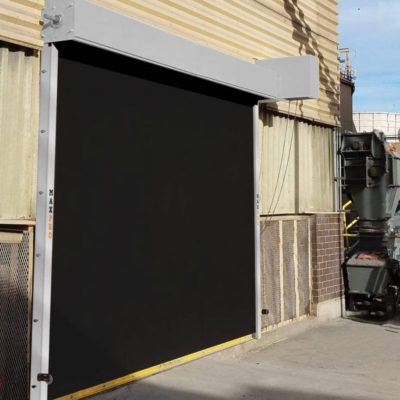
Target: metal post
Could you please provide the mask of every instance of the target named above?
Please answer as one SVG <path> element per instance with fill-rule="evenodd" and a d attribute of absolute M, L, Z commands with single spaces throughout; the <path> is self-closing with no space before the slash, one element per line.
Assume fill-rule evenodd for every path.
<path fill-rule="evenodd" d="M 259 105 L 253 106 L 253 124 L 254 168 L 254 194 L 255 204 L 254 208 L 255 230 L 255 292 L 256 300 L 255 298 L 256 312 L 256 328 L 255 339 L 261 339 L 261 327 L 262 323 L 261 316 L 261 279 L 260 256 L 260 208 L 259 185 L 259 148 L 258 144 L 259 140 Z"/>
<path fill-rule="evenodd" d="M 337 176 L 341 178 L 342 172 L 342 157 L 340 153 L 341 145 L 342 134 L 340 128 L 336 128 L 337 136 L 337 153 L 336 155 L 338 168 L 337 172 Z M 342 211 L 342 206 L 343 202 L 342 195 L 342 181 L 339 179 L 337 183 L 338 189 L 338 211 Z"/>
<path fill-rule="evenodd" d="M 35 245 L 32 326 L 31 366 L 30 395 L 30 400 L 47 400 L 47 384 L 52 378 L 48 376 L 49 360 L 50 325 L 51 281 L 52 265 L 54 190 L 55 153 L 56 127 L 57 78 L 58 70 L 58 52 L 53 45 L 45 45 L 42 51 L 41 60 L 40 109 L 38 154 L 38 172 Z"/>
<path fill-rule="evenodd" d="M 339 202 L 338 183 L 339 181 L 334 177 L 338 177 L 338 157 L 337 134 L 337 130 L 335 127 L 332 132 L 333 140 L 333 157 L 334 169 L 333 167 L 334 174 L 333 172 L 334 178 L 334 210 L 336 213 L 339 209 Z"/>

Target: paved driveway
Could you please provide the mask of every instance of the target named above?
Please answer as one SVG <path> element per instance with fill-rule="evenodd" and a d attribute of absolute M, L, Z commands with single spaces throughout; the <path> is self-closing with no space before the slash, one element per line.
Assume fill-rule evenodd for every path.
<path fill-rule="evenodd" d="M 381 325 L 344 320 L 339 320 L 333 323 L 307 332 L 237 358 L 222 360 L 211 357 L 202 359 L 96 397 L 95 400 L 238 400 L 249 399 L 284 400 L 350 400 L 357 399 L 380 400 L 400 400 L 400 322 L 394 321 Z"/>

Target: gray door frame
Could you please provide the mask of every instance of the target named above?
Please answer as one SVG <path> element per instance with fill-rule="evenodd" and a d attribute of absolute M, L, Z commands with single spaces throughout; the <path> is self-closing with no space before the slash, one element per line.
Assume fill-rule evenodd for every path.
<path fill-rule="evenodd" d="M 49 362 L 50 327 L 51 288 L 52 266 L 53 230 L 55 158 L 56 124 L 57 96 L 58 52 L 54 45 L 46 44 L 42 50 L 41 59 L 40 107 L 38 155 L 37 205 L 36 210 L 36 222 L 35 243 L 32 321 L 31 368 L 30 391 L 30 400 L 47 400 L 47 382 L 37 380 L 39 374 L 48 374 Z"/>
<path fill-rule="evenodd" d="M 311 56 L 288 57 L 271 60 L 260 60 L 253 64 L 113 11 L 86 0 L 48 0 L 43 11 L 45 22 L 42 33 L 45 44 L 42 53 L 41 67 L 37 210 L 32 323 L 31 384 L 30 392 L 31 400 L 47 400 L 47 383 L 38 379 L 38 374 L 49 374 L 50 319 L 54 198 L 55 155 L 57 96 L 58 53 L 52 42 L 72 40 L 145 61 L 255 95 L 260 99 L 253 109 L 254 179 L 255 282 L 255 339 L 261 338 L 261 285 L 260 252 L 259 177 L 259 151 L 258 146 L 259 124 L 259 104 L 287 100 L 315 99 L 319 97 L 319 60 Z"/>
<path fill-rule="evenodd" d="M 31 382 L 30 389 L 31 400 L 47 400 L 48 382 L 38 380 L 38 374 L 49 374 L 50 321 L 51 296 L 52 256 L 54 213 L 54 198 L 55 156 L 58 71 L 58 52 L 54 45 L 46 44 L 42 51 L 41 66 L 39 139 L 37 200 L 34 269 L 33 307 L 32 318 Z M 255 340 L 261 338 L 261 282 L 260 259 L 260 226 L 259 203 L 259 151 L 258 146 L 259 108 L 258 104 L 253 107 L 254 198 L 255 269 L 255 321 L 256 331 L 254 335 Z"/>

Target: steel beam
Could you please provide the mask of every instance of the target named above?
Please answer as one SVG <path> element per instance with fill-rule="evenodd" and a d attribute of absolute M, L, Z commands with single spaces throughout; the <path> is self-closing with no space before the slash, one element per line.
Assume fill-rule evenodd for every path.
<path fill-rule="evenodd" d="M 188 39 L 85 0 L 47 0 L 43 13 L 45 22 L 42 33 L 45 43 L 73 40 L 155 64 L 256 95 L 260 100 L 273 101 L 314 99 L 319 97 L 319 60 L 312 56 L 303 56 L 263 60 L 251 63 L 224 53 Z"/>

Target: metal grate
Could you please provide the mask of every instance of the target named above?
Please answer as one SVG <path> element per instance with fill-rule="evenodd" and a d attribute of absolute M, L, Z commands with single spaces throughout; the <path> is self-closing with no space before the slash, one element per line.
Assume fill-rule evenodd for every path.
<path fill-rule="evenodd" d="M 310 293 L 311 289 L 310 284 L 310 264 L 309 241 L 309 229 L 308 220 L 299 220 L 297 223 L 297 232 L 298 254 L 298 275 L 299 297 L 299 316 L 310 314 Z"/>
<path fill-rule="evenodd" d="M 296 317 L 296 298 L 295 277 L 294 254 L 294 221 L 283 221 L 282 227 L 283 245 L 283 268 L 284 302 L 284 319 L 285 321 Z"/>
<path fill-rule="evenodd" d="M 261 222 L 261 233 L 262 252 L 261 257 L 262 263 L 261 267 L 262 273 L 262 308 L 270 310 L 267 316 L 263 315 L 262 325 L 264 326 L 276 324 L 281 322 L 281 311 L 280 288 L 280 266 L 279 243 L 279 221 Z"/>
<path fill-rule="evenodd" d="M 310 297 L 311 293 L 310 274 L 310 227 L 308 218 L 298 218 L 291 220 L 261 221 L 261 239 L 262 309 L 269 309 L 269 314 L 262 317 L 262 324 L 264 328 L 310 314 L 311 310 Z M 296 219 L 297 229 L 294 227 Z M 282 248 L 279 247 L 282 242 Z"/>
<path fill-rule="evenodd" d="M 26 400 L 28 396 L 28 379 L 30 343 L 30 314 L 32 282 L 31 252 L 33 238 L 32 229 L 22 231 L 0 231 L 0 400 Z"/>

